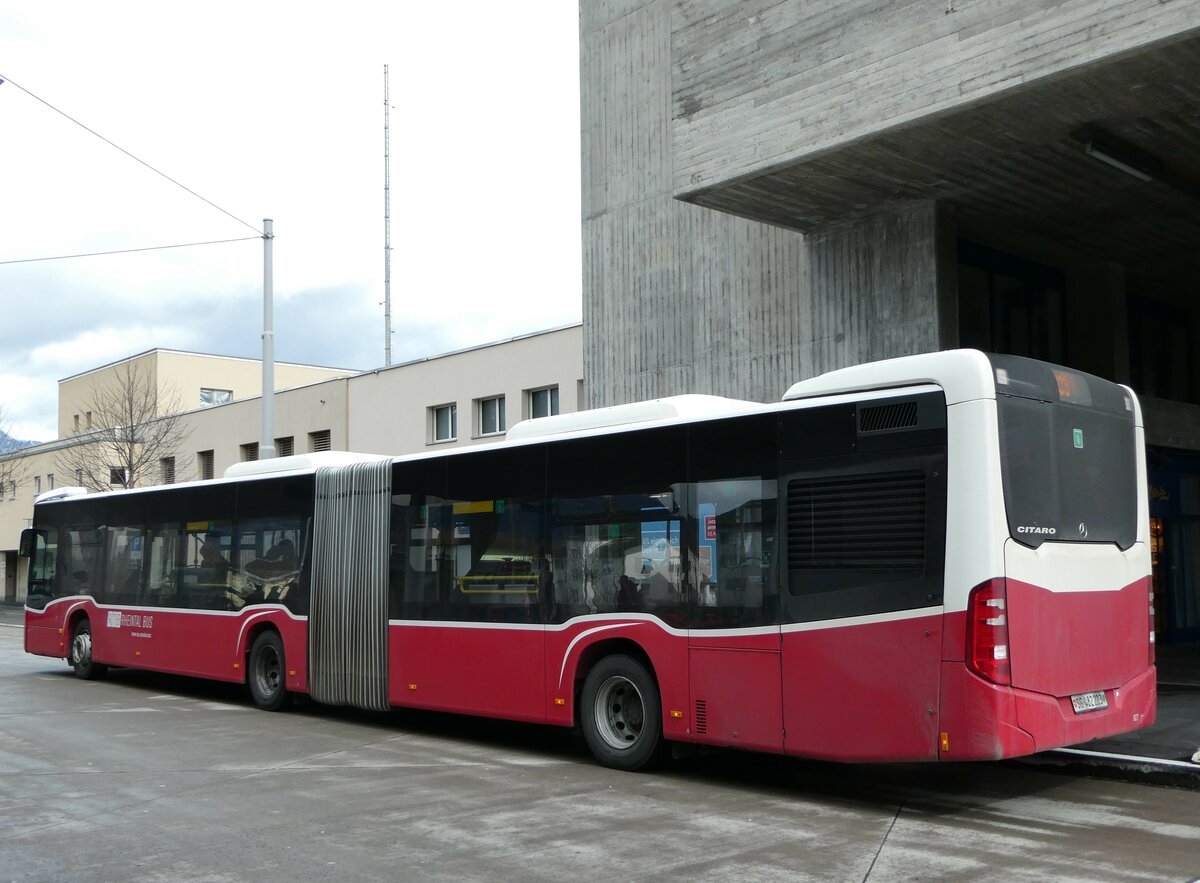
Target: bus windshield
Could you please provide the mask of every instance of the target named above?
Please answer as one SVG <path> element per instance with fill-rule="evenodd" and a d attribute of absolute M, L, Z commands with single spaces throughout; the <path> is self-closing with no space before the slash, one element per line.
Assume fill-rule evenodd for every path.
<path fill-rule="evenodd" d="M 1019 543 L 1036 549 L 1046 541 L 1112 543 L 1123 550 L 1131 547 L 1137 538 L 1137 467 L 1133 401 L 1128 392 L 1116 384 L 1087 374 L 1019 357 L 991 356 L 996 382 L 1003 489 L 1011 537 Z"/>

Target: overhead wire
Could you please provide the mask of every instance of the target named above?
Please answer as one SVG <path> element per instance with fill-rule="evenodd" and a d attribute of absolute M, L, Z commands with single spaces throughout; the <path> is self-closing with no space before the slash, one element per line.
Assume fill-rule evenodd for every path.
<path fill-rule="evenodd" d="M 262 237 L 255 236 L 221 240 L 175 244 L 87 253 L 69 254 L 32 258 L 0 261 L 0 265 L 27 263 L 43 261 L 121 254 L 197 246 L 211 245 L 256 240 Z"/>
<path fill-rule="evenodd" d="M 115 143 L 65 112 L 4 75 L 0 73 L 0 83 L 6 83 L 18 89 L 85 130 L 150 170 L 236 221 L 254 231 L 260 238 L 264 235 L 263 231 L 251 224 L 246 222 L 222 207 L 192 190 L 181 183 Z"/>

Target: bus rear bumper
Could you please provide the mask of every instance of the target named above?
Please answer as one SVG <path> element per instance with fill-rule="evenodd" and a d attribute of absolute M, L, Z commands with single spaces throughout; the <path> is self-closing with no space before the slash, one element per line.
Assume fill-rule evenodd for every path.
<path fill-rule="evenodd" d="M 1157 711 L 1157 680 L 1155 667 L 1151 666 L 1118 688 L 1104 691 L 1107 707 L 1078 713 L 1073 708 L 1071 697 L 1057 697 L 1014 689 L 1017 720 L 1022 729 L 1032 734 L 1038 751 L 1074 745 L 1147 727 L 1155 722 Z"/>
<path fill-rule="evenodd" d="M 1152 665 L 1118 688 L 1106 690 L 1107 708 L 1075 713 L 1070 697 L 1058 697 L 994 684 L 973 675 L 962 662 L 944 662 L 942 668 L 942 712 L 940 720 L 939 760 L 948 761 L 994 760 L 1022 756 L 1061 747 L 1078 744 L 1150 726 L 1155 721 L 1157 706 L 1156 671 Z"/>

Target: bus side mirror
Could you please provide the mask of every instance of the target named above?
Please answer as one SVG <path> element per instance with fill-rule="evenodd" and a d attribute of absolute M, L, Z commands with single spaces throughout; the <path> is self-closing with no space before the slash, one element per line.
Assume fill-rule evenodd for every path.
<path fill-rule="evenodd" d="M 29 558 L 33 557 L 36 547 L 36 542 L 39 536 L 44 540 L 45 538 L 45 531 L 32 528 L 27 528 L 22 530 L 20 537 L 18 553 L 19 557 Z"/>

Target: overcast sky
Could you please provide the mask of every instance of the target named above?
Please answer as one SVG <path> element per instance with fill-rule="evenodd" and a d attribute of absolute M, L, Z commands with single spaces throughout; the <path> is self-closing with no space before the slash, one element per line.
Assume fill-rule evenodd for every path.
<path fill-rule="evenodd" d="M 393 363 L 577 321 L 581 318 L 578 18 L 575 0 L 526 0 L 513 4 L 476 0 L 455 4 L 262 2 L 118 3 L 0 0 L 0 96 L 0 261 L 257 236 L 263 217 L 273 217 L 276 359 L 366 370 L 384 364 L 383 64 L 390 73 Z M 44 441 L 55 436 L 57 380 L 155 346 L 249 357 L 261 356 L 263 246 L 257 238 L 245 242 L 111 256 L 0 264 L 0 403 L 14 437 Z M 47 107 L 44 100 L 229 213 L 206 204 Z"/>

